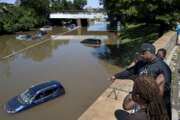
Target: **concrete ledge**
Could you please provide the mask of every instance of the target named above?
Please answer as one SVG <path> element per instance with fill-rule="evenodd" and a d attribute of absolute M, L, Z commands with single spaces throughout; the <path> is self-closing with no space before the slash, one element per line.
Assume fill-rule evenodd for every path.
<path fill-rule="evenodd" d="M 174 46 L 175 48 L 176 42 L 176 36 L 177 38 L 176 33 L 177 32 L 171 31 L 168 32 L 163 35 L 163 36 L 158 39 L 156 39 L 158 40 L 154 42 L 154 44 L 157 49 L 162 48 L 168 49 L 167 50 L 168 56 L 169 54 L 173 48 Z"/>
<path fill-rule="evenodd" d="M 130 90 L 131 92 L 133 82 L 130 80 L 117 80 L 108 88 L 107 88 L 105 92 L 89 107 L 87 111 L 85 111 L 79 119 L 80 120 L 115 120 L 114 112 L 118 109 L 122 108 L 122 102 L 124 98 L 128 93 Z M 119 89 L 116 89 L 117 88 Z M 117 90 L 114 90 L 115 89 Z"/>
<path fill-rule="evenodd" d="M 159 48 L 165 48 L 167 51 L 167 55 L 166 60 L 167 64 L 170 64 L 170 62 L 172 58 L 172 52 L 173 54 L 176 48 L 176 40 L 177 36 L 176 32 L 172 31 L 170 31 L 166 33 L 156 41 L 155 40 L 154 44 L 156 48 L 157 51 Z"/>
<path fill-rule="evenodd" d="M 156 39 L 158 40 L 154 42 L 154 44 L 156 48 L 157 51 L 159 48 L 165 48 L 167 51 L 167 58 L 169 58 L 171 54 L 173 49 L 176 45 L 176 36 L 177 38 L 176 32 L 172 31 L 168 31 L 170 32 L 165 33 L 163 36 L 158 39 Z"/>

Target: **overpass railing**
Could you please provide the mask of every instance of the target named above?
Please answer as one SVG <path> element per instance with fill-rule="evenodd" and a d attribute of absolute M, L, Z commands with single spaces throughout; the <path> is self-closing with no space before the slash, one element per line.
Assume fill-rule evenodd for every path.
<path fill-rule="evenodd" d="M 105 15 L 106 11 L 98 10 L 92 10 L 94 11 L 88 10 L 67 10 L 65 11 L 54 11 L 51 13 L 61 13 L 68 14 L 66 13 L 71 14 L 77 14 L 82 13 L 86 14 L 99 13 L 104 13 Z"/>

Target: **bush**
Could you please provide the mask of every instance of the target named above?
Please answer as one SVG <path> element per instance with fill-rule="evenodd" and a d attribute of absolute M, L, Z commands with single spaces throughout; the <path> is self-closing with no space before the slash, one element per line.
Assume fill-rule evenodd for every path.
<path fill-rule="evenodd" d="M 23 7 L 8 5 L 7 4 L 3 6 L 1 4 L 0 7 L 1 12 L 0 25 L 0 33 L 11 33 L 22 30 L 24 31 L 25 30 L 29 30 L 34 27 L 41 23 L 39 19 L 38 18 L 40 17 L 36 17 L 36 16 L 35 12 L 31 9 L 27 9 L 26 7 L 26 9 Z M 5 8 L 7 9 L 4 9 Z"/>

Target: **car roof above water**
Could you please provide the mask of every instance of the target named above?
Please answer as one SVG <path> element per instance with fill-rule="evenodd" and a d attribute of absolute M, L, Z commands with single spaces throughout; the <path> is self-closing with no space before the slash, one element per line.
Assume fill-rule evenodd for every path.
<path fill-rule="evenodd" d="M 62 87 L 61 83 L 59 81 L 55 80 L 51 80 L 51 81 L 44 82 L 34 85 L 30 88 L 31 91 L 35 93 L 38 91 L 46 88 L 52 86 Z"/>

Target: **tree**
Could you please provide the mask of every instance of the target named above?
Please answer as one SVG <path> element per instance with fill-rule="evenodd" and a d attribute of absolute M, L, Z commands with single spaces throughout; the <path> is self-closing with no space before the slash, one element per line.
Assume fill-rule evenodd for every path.
<path fill-rule="evenodd" d="M 30 10 L 34 11 L 35 15 L 35 18 L 37 22 L 37 25 L 40 26 L 46 24 L 48 21 L 48 19 L 50 11 L 49 4 L 50 4 L 49 0 L 21 0 L 21 2 L 20 6 L 25 8 L 32 9 Z"/>
<path fill-rule="evenodd" d="M 51 11 L 54 12 L 66 11 L 71 10 L 82 10 L 85 5 L 87 4 L 87 0 L 73 0 L 73 2 L 68 0 L 51 0 L 50 2 L 51 6 L 50 4 L 51 7 Z"/>
<path fill-rule="evenodd" d="M 180 6 L 180 0 L 102 0 L 105 8 L 106 9 L 109 16 L 115 15 L 119 15 L 119 20 L 125 24 L 128 23 L 139 23 L 154 24 L 158 24 L 160 27 L 159 31 L 159 35 L 161 35 L 167 30 L 171 29 L 180 18 L 180 9 L 179 4 Z"/>
<path fill-rule="evenodd" d="M 35 18 L 35 14 L 31 9 L 27 10 L 27 8 L 25 11 L 25 8 L 20 7 L 18 8 L 19 10 L 19 15 L 18 16 L 20 17 L 16 17 L 19 19 L 16 19 L 16 24 L 15 22 L 14 27 L 16 31 L 21 30 L 29 30 L 34 27 L 35 27 L 36 24 L 37 26 L 37 19 L 33 19 Z"/>
<path fill-rule="evenodd" d="M 0 10 L 1 14 L 0 21 L 0 33 L 11 33 L 21 30 L 28 30 L 34 27 L 37 23 L 37 19 L 34 18 L 36 18 L 35 15 L 34 11 L 30 9 L 17 6 L 5 4 L 0 4 Z"/>
<path fill-rule="evenodd" d="M 87 4 L 87 0 L 74 0 L 74 2 L 73 3 L 76 10 L 82 10 L 85 5 Z"/>
<path fill-rule="evenodd" d="M 35 11 L 35 12 L 38 18 L 39 15 L 41 17 L 39 18 L 44 17 L 44 19 L 46 19 L 50 16 L 48 16 L 50 12 L 49 4 L 50 4 L 49 0 L 21 0 L 21 2 L 20 6 L 24 7 L 25 8 L 29 8 Z"/>
<path fill-rule="evenodd" d="M 1 20 L 0 23 L 0 34 L 1 32 L 2 30 L 3 32 L 3 26 Z"/>
<path fill-rule="evenodd" d="M 62 0 L 51 0 L 50 2 L 51 6 L 50 4 L 51 8 L 50 6 L 51 12 L 58 12 L 68 10 L 72 10 L 74 7 L 72 1 Z"/>

